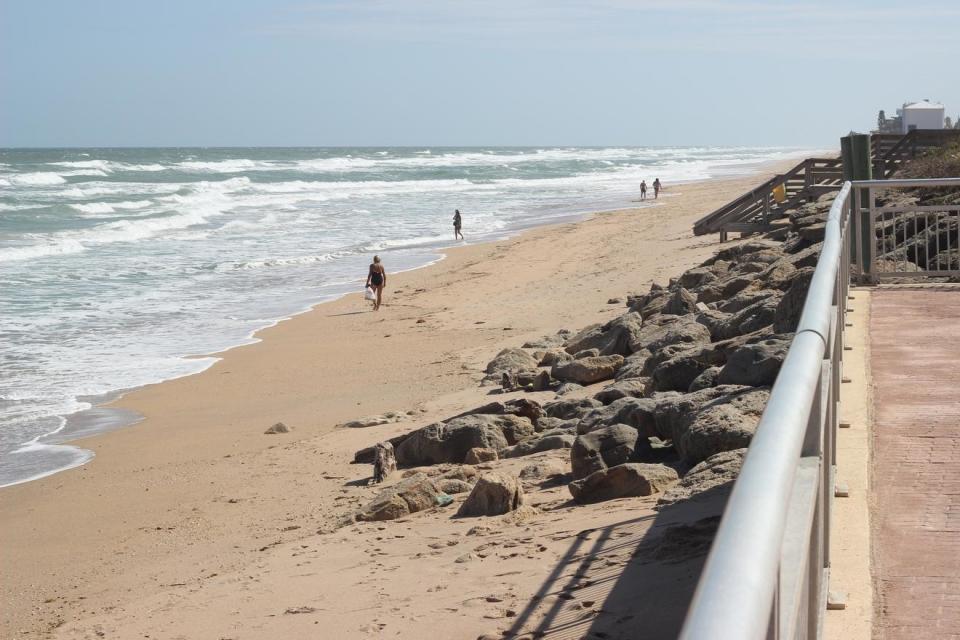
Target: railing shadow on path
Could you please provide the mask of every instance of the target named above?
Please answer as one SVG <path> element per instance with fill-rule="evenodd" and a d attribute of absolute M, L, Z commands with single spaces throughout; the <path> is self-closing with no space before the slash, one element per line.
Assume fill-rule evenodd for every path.
<path fill-rule="evenodd" d="M 647 640 L 672 639 L 678 635 L 726 500 L 730 484 L 710 490 L 695 499 L 664 506 L 654 513 L 579 532 L 530 601 L 517 615 L 509 629 L 503 632 L 503 638 L 565 640 Z"/>

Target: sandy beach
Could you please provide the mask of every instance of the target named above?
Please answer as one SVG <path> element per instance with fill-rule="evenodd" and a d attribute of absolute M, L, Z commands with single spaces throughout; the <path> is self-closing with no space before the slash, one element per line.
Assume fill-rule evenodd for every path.
<path fill-rule="evenodd" d="M 584 221 L 533 229 L 509 240 L 452 249 L 436 265 L 389 276 L 382 310 L 374 314 L 358 293 L 324 304 L 257 334 L 260 342 L 230 350 L 205 372 L 136 390 L 114 404 L 145 416 L 141 423 L 76 443 L 97 453 L 89 464 L 36 481 L 0 490 L 2 568 L 0 638 L 470 638 L 512 630 L 532 637 L 577 638 L 603 624 L 608 637 L 634 637 L 638 629 L 675 630 L 700 561 L 673 563 L 661 552 L 637 570 L 652 529 L 681 526 L 704 513 L 653 512 L 656 497 L 623 499 L 587 506 L 573 505 L 565 486 L 536 486 L 527 490 L 533 509 L 497 518 L 451 518 L 456 505 L 387 523 L 363 523 L 337 528 L 337 522 L 374 496 L 370 465 L 350 465 L 355 450 L 492 400 L 490 387 L 479 386 L 484 365 L 501 349 L 565 328 L 573 330 L 623 313 L 624 304 L 607 302 L 663 282 L 710 256 L 717 249 L 717 237 L 692 237 L 691 222 L 784 167 L 764 166 L 762 175 L 668 186 L 656 206 L 597 214 Z M 336 428 L 345 421 L 389 411 L 404 415 L 400 422 L 360 429 Z M 516 469 L 539 460 L 570 464 L 562 450 L 494 463 L 495 469 Z M 263 432 L 277 421 L 289 426 L 290 433 L 267 435 Z M 656 608 L 644 603 L 644 588 L 662 595 Z M 548 399 L 553 393 L 496 395 Z M 629 600 L 633 614 L 619 612 Z"/>

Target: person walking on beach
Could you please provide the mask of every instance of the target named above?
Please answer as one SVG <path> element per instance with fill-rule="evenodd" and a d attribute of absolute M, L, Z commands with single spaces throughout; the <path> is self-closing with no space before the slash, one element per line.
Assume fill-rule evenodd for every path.
<path fill-rule="evenodd" d="M 369 271 L 366 286 L 372 288 L 376 294 L 376 298 L 374 302 L 373 311 L 379 310 L 381 303 L 383 289 L 386 283 L 386 273 L 379 256 L 375 255 L 373 259 L 373 263 L 369 265 Z"/>
<path fill-rule="evenodd" d="M 455 235 L 455 241 L 458 237 L 462 240 L 464 239 L 461 230 L 462 222 L 461 215 L 458 209 L 456 209 L 455 214 L 453 218 L 453 223 Z"/>
<path fill-rule="evenodd" d="M 657 199 L 660 191 L 662 187 L 659 178 L 656 178 L 653 183 L 653 186 L 655 194 L 655 199 Z"/>
<path fill-rule="evenodd" d="M 643 180 L 640 186 L 641 200 L 645 200 L 646 197 L 647 187 L 645 180 Z"/>

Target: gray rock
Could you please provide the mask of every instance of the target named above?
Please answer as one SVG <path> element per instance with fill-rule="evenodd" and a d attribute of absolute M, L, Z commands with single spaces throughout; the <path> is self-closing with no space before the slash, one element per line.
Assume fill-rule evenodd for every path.
<path fill-rule="evenodd" d="M 463 462 L 469 450 L 476 447 L 492 449 L 499 452 L 507 447 L 533 435 L 534 429 L 530 419 L 512 415 L 470 415 L 452 419 L 446 423 L 435 423 L 417 430 L 412 433 L 396 446 L 396 455 L 398 464 L 408 466 L 417 466 L 452 462 L 457 463 Z"/>
<path fill-rule="evenodd" d="M 706 267 L 697 267 L 684 272 L 679 279 L 679 284 L 683 287 L 689 290 L 696 289 L 716 280 L 717 276 L 712 270 Z"/>
<path fill-rule="evenodd" d="M 694 315 L 661 315 L 647 321 L 630 342 L 629 349 L 632 354 L 645 350 L 653 353 L 669 345 L 683 343 L 704 343 L 710 341 L 710 332 L 702 324 L 698 323 Z"/>
<path fill-rule="evenodd" d="M 467 452 L 463 460 L 464 464 L 475 465 L 481 464 L 487 462 L 495 461 L 499 459 L 499 455 L 496 450 L 489 448 L 474 447 Z"/>
<path fill-rule="evenodd" d="M 801 238 L 811 242 L 820 242 L 824 240 L 825 234 L 826 223 L 818 223 L 814 224 L 811 224 L 798 229 L 798 234 Z"/>
<path fill-rule="evenodd" d="M 592 357 L 596 357 L 600 355 L 600 350 L 597 348 L 592 348 L 586 349 L 574 353 L 572 357 L 574 360 Z"/>
<path fill-rule="evenodd" d="M 571 462 L 574 479 L 583 478 L 596 471 L 627 462 L 632 458 L 638 437 L 637 430 L 626 425 L 618 424 L 596 429 L 590 433 L 578 436 L 575 441 L 571 450 Z"/>
<path fill-rule="evenodd" d="M 603 325 L 592 325 L 586 328 L 568 341 L 564 349 L 571 355 L 589 349 L 597 348 L 600 355 L 626 355 L 630 354 L 629 345 L 633 335 L 642 328 L 642 318 L 640 314 L 635 312 L 628 312 Z"/>
<path fill-rule="evenodd" d="M 521 469 L 519 476 L 522 480 L 542 480 L 565 474 L 566 470 L 564 463 L 560 460 L 554 459 L 548 460 L 541 460 L 526 466 Z"/>
<path fill-rule="evenodd" d="M 567 338 L 560 334 L 551 334 L 535 340 L 526 342 L 521 347 L 525 349 L 543 349 L 548 350 L 562 346 Z"/>
<path fill-rule="evenodd" d="M 540 418 L 545 415 L 544 411 L 541 405 L 536 401 L 524 398 L 518 398 L 503 402 L 492 402 L 449 418 L 445 421 L 448 422 L 463 417 L 471 415 L 513 415 L 528 418 L 533 424 L 536 427 Z"/>
<path fill-rule="evenodd" d="M 652 436 L 660 436 L 656 426 L 656 414 L 657 400 L 653 398 L 641 398 L 628 397 L 613 401 L 611 404 L 593 410 L 582 418 L 577 428 L 580 433 L 588 433 L 602 427 L 620 424 L 632 427 L 644 438 Z"/>
<path fill-rule="evenodd" d="M 555 392 L 557 396 L 563 396 L 570 393 L 575 392 L 582 389 L 582 385 L 570 382 L 566 382 L 559 385 Z"/>
<path fill-rule="evenodd" d="M 651 387 L 657 391 L 685 391 L 689 389 L 695 379 L 711 366 L 710 362 L 704 360 L 695 353 L 689 353 L 676 356 L 661 363 L 653 369 L 651 377 Z"/>
<path fill-rule="evenodd" d="M 683 501 L 707 499 L 716 495 L 727 495 L 739 473 L 746 452 L 745 448 L 719 453 L 711 456 L 691 469 L 680 481 L 669 488 L 658 501 L 659 507 Z"/>
<path fill-rule="evenodd" d="M 614 401 L 626 397 L 644 397 L 649 380 L 642 378 L 632 378 L 618 381 L 606 386 L 599 392 L 593 396 L 604 404 L 609 404 Z"/>
<path fill-rule="evenodd" d="M 644 374 L 647 359 L 651 356 L 650 352 L 644 349 L 636 352 L 626 358 L 622 367 L 617 372 L 615 379 L 618 381 L 630 379 L 643 378 L 647 376 Z"/>
<path fill-rule="evenodd" d="M 550 372 L 553 377 L 564 382 L 574 382 L 582 385 L 586 385 L 613 378 L 625 360 L 622 355 L 609 355 L 585 358 L 566 363 L 555 365 Z"/>
<path fill-rule="evenodd" d="M 678 480 L 678 473 L 673 469 L 661 464 L 626 463 L 596 471 L 586 477 L 570 483 L 568 487 L 574 499 L 580 503 L 592 503 L 619 498 L 647 496 L 660 492 Z"/>
<path fill-rule="evenodd" d="M 508 348 L 499 352 L 495 358 L 486 365 L 486 374 L 497 375 L 503 372 L 514 372 L 532 370 L 538 366 L 537 360 L 529 353 L 521 349 L 513 348 Z"/>
<path fill-rule="evenodd" d="M 758 424 L 769 397 L 769 391 L 765 389 L 752 389 L 743 392 L 715 399 L 705 404 L 685 420 L 679 434 L 675 434 L 674 447 L 688 464 L 695 464 L 717 453 L 747 447 Z"/>
<path fill-rule="evenodd" d="M 647 295 L 642 300 L 638 300 L 638 306 L 631 306 L 632 309 L 636 308 L 644 320 L 661 313 L 670 300 L 671 296 L 670 292 L 665 290 L 659 290 Z"/>
<path fill-rule="evenodd" d="M 443 492 L 450 495 L 466 493 L 472 490 L 473 485 L 465 481 L 457 479 L 448 479 L 444 478 L 439 480 L 437 483 L 438 488 Z"/>
<path fill-rule="evenodd" d="M 732 384 L 752 386 L 771 386 L 775 380 L 791 343 L 792 336 L 772 336 L 768 339 L 745 345 L 732 352 L 720 373 L 718 380 L 719 384 Z"/>
<path fill-rule="evenodd" d="M 512 447 L 505 449 L 503 453 L 503 458 L 515 458 L 551 450 L 572 448 L 576 436 L 571 433 L 555 434 L 545 434 L 539 438 L 528 440 L 520 443 Z"/>
<path fill-rule="evenodd" d="M 554 348 L 545 351 L 539 362 L 539 366 L 552 366 L 559 363 L 568 362 L 574 358 L 562 348 Z"/>
<path fill-rule="evenodd" d="M 656 436 L 663 440 L 675 440 L 679 438 L 685 428 L 687 419 L 702 407 L 713 400 L 752 389 L 750 387 L 730 385 L 713 386 L 695 392 L 683 394 L 674 392 L 656 393 L 652 399 L 655 403 L 652 415 L 654 416 Z"/>
<path fill-rule="evenodd" d="M 495 473 L 488 473 L 480 476 L 469 495 L 459 509 L 456 515 L 461 517 L 482 516 L 492 516 L 504 514 L 517 509 L 524 503 L 524 495 L 522 486 L 516 477 Z"/>
<path fill-rule="evenodd" d="M 543 407 L 547 416 L 563 420 L 578 419 L 589 413 L 592 409 L 602 406 L 602 403 L 592 398 L 576 398 L 577 399 L 554 400 L 556 401 L 546 403 Z"/>
<path fill-rule="evenodd" d="M 688 389 L 689 392 L 692 392 L 715 386 L 718 384 L 719 375 L 722 368 L 718 366 L 714 366 L 706 369 L 695 378 Z"/>
<path fill-rule="evenodd" d="M 774 330 L 778 333 L 790 333 L 795 331 L 800 319 L 814 271 L 814 267 L 804 267 L 794 272 L 786 292 L 777 305 L 774 316 Z"/>
<path fill-rule="evenodd" d="M 283 422 L 278 422 L 273 425 L 263 432 L 268 435 L 282 434 L 289 433 L 290 429 Z"/>
<path fill-rule="evenodd" d="M 681 286 L 673 293 L 666 304 L 660 312 L 665 315 L 674 315 L 681 316 L 696 312 L 696 307 L 697 297 Z"/>
<path fill-rule="evenodd" d="M 536 429 L 542 435 L 546 433 L 575 433 L 577 423 L 579 422 L 579 418 L 564 419 L 553 417 L 545 416 L 539 420 Z"/>
<path fill-rule="evenodd" d="M 374 521 L 391 520 L 436 506 L 440 498 L 445 495 L 428 477 L 423 474 L 418 473 L 401 481 L 397 484 L 382 491 L 369 503 L 356 514 L 355 519 L 361 521 Z"/>

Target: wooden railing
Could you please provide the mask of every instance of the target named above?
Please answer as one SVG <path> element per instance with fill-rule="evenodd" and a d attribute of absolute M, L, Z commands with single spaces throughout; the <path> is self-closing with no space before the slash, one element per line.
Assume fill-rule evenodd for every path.
<path fill-rule="evenodd" d="M 839 189 L 842 184 L 842 161 L 838 158 L 807 158 L 785 173 L 774 177 L 696 222 L 694 226 L 695 236 L 719 232 L 723 242 L 728 232 L 738 232 L 745 233 L 768 230 L 772 221 L 782 216 L 784 212 L 805 201 L 814 199 L 823 193 Z M 775 196 L 774 191 L 782 186 L 783 190 L 779 199 Z"/>
<path fill-rule="evenodd" d="M 886 179 L 890 177 L 907 162 L 931 149 L 942 147 L 952 143 L 960 143 L 960 130 L 951 129 L 937 130 L 929 130 L 917 129 L 900 136 L 893 134 L 872 134 L 871 139 L 871 148 L 873 159 L 873 175 L 875 179 Z"/>
<path fill-rule="evenodd" d="M 719 233 L 721 242 L 726 240 L 729 232 L 751 233 L 769 231 L 772 222 L 800 204 L 813 200 L 827 192 L 839 190 L 844 178 L 842 160 L 838 158 L 807 158 L 784 174 L 776 176 L 699 220 L 694 225 L 694 235 Z M 947 129 L 943 130 L 913 130 L 906 134 L 872 134 L 870 138 L 873 174 L 876 179 L 887 179 L 907 162 L 929 150 L 960 141 L 960 130 Z M 782 198 L 778 199 L 774 196 L 774 190 L 783 186 Z"/>

